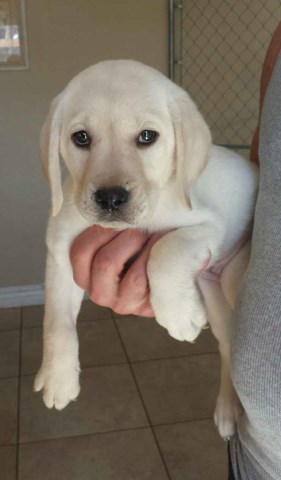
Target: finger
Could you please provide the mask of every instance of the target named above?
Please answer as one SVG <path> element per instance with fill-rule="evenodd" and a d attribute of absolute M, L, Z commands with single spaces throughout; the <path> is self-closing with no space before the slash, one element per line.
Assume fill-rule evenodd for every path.
<path fill-rule="evenodd" d="M 88 291 L 90 284 L 90 277 L 93 258 L 98 250 L 104 245 L 120 234 L 121 233 L 110 228 L 103 228 L 99 226 L 93 226 L 81 233 L 74 241 L 71 247 L 70 255 L 73 271 L 74 280 L 83 289 Z"/>
<path fill-rule="evenodd" d="M 149 300 L 149 295 L 147 295 L 147 297 L 142 305 L 138 308 L 136 310 L 134 314 L 139 316 L 146 317 L 155 317 L 155 315 Z"/>
<path fill-rule="evenodd" d="M 137 230 L 127 230 L 122 232 L 110 242 L 103 246 L 96 254 L 93 260 L 91 275 L 90 298 L 96 303 L 103 306 L 113 307 L 116 303 L 119 293 L 120 275 L 127 261 L 142 248 L 148 237 L 148 234 Z"/>
<path fill-rule="evenodd" d="M 148 293 L 144 300 L 143 304 L 139 305 L 138 307 L 133 309 L 134 310 L 128 308 L 126 304 L 125 303 L 123 307 L 118 308 L 118 305 L 115 309 L 114 307 L 114 312 L 119 314 L 120 315 L 134 315 L 144 317 L 154 317 L 155 315 L 149 300 L 149 293 Z"/>
<path fill-rule="evenodd" d="M 147 273 L 147 264 L 152 247 L 164 234 L 164 232 L 153 234 L 146 244 L 138 257 L 129 268 L 121 282 L 120 282 L 118 295 L 116 299 L 116 303 L 112 308 L 118 313 L 122 312 L 127 314 L 129 313 L 138 314 L 139 311 L 149 311 L 149 316 L 153 313 L 152 308 L 147 306 L 149 302 L 149 283 Z"/>

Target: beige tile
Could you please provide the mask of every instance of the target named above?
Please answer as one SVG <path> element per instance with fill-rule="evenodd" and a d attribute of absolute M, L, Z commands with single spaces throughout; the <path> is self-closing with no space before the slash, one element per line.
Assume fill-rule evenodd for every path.
<path fill-rule="evenodd" d="M 17 427 L 17 417 L 18 395 L 18 378 L 11 378 L 7 379 L 0 379 L 0 384 L 0 445 L 7 445 L 16 443 Z"/>
<path fill-rule="evenodd" d="M 106 319 L 112 319 L 111 311 L 107 308 L 101 307 L 88 300 L 82 302 L 81 309 L 79 314 L 78 321 L 83 322 Z M 27 327 L 42 326 L 44 315 L 44 308 L 43 304 L 38 306 L 23 307 L 23 327 L 26 328 Z"/>
<path fill-rule="evenodd" d="M 20 329 L 17 330 L 5 331 L 0 331 L 0 378 L 14 376 L 18 376 L 19 366 L 19 347 Z"/>
<path fill-rule="evenodd" d="M 80 346 L 79 348 L 81 367 L 86 367 L 100 365 L 107 365 L 127 362 L 126 357 L 114 324 L 112 320 L 108 319 L 92 321 L 78 324 L 78 331 Z M 23 329 L 22 336 L 22 373 L 27 374 L 36 373 L 41 364 L 42 354 L 42 328 L 35 328 Z"/>
<path fill-rule="evenodd" d="M 169 336 L 168 332 L 158 324 L 154 318 L 145 318 L 133 316 L 115 318 L 126 349 L 129 357 L 131 361 L 136 361 L 152 359 L 174 357 L 202 353 L 217 352 L 217 343 L 209 329 L 202 332 L 194 344 L 178 341 Z"/>
<path fill-rule="evenodd" d="M 152 435 L 149 429 L 140 429 L 138 430 L 117 432 L 42 442 L 28 445 L 21 445 L 20 452 L 19 480 L 57 480 L 168 480 Z M 41 476 L 44 471 L 44 477 Z"/>
<path fill-rule="evenodd" d="M 168 423 L 172 423 L 189 420 L 204 419 L 212 417 L 215 406 L 215 401 L 218 389 L 219 375 L 219 358 L 217 354 L 208 354 L 204 355 L 191 356 L 164 360 L 159 360 L 143 362 L 133 364 L 133 368 L 149 415 L 153 425 Z"/>
<path fill-rule="evenodd" d="M 206 420 L 172 425 L 155 427 L 156 435 L 172 480 L 206 480 L 226 480 L 227 476 L 227 453 L 226 444 L 219 436 L 212 420 Z"/>
<path fill-rule="evenodd" d="M 20 314 L 21 316 L 20 308 L 9 308 L 7 309 L 0 309 L 0 330 L 7 330 L 18 329 L 20 326 Z"/>
<path fill-rule="evenodd" d="M 62 411 L 48 410 L 43 404 L 41 393 L 33 393 L 33 383 L 34 377 L 26 376 L 22 378 L 21 402 L 20 437 L 21 442 L 88 434 L 129 428 L 135 428 L 147 425 L 147 420 L 130 371 L 128 365 L 120 365 L 116 366 L 98 367 L 85 369 L 81 376 L 81 392 L 77 401 L 73 402 Z"/>
<path fill-rule="evenodd" d="M 1 476 L 1 480 L 16 480 L 16 447 L 14 446 L 9 446 L 5 447 L 0 447 L 0 460 Z"/>

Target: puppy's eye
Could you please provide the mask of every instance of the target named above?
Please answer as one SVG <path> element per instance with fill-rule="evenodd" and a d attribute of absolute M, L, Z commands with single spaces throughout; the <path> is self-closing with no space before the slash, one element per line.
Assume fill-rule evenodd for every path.
<path fill-rule="evenodd" d="M 71 138 L 75 145 L 79 147 L 85 148 L 89 146 L 91 142 L 91 140 L 87 131 L 81 130 L 82 131 L 78 131 L 72 134 Z"/>
<path fill-rule="evenodd" d="M 138 138 L 138 144 L 150 144 L 154 142 L 157 138 L 158 137 L 158 133 L 154 131 L 150 130 L 143 130 L 140 134 Z"/>

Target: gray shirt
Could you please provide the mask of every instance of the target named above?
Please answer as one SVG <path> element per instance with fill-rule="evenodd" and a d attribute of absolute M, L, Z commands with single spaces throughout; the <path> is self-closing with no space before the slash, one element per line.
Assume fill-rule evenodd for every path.
<path fill-rule="evenodd" d="M 238 424 L 238 432 L 231 442 L 231 454 L 235 477 L 240 480 L 281 480 L 281 474 L 281 54 L 279 54 L 265 97 L 261 120 L 259 157 L 260 161 L 260 184 L 255 216 L 250 262 L 241 287 L 237 303 L 235 332 L 232 344 L 232 377 L 245 411 Z"/>

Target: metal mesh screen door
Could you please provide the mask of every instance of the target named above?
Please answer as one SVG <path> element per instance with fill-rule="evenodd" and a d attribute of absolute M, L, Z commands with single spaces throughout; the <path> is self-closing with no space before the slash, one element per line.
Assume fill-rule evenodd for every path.
<path fill-rule="evenodd" d="M 175 81 L 188 91 L 199 107 L 211 128 L 215 143 L 226 145 L 235 148 L 249 148 L 258 117 L 259 99 L 259 89 L 261 70 L 267 48 L 273 33 L 281 18 L 281 0 L 170 0 L 170 24 L 171 28 L 170 43 L 170 74 Z"/>

